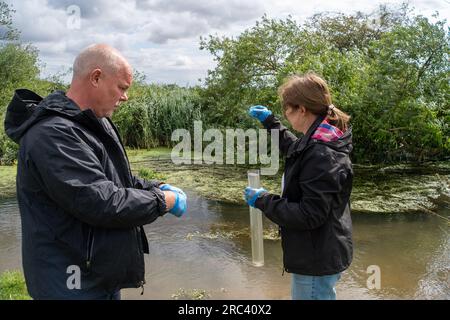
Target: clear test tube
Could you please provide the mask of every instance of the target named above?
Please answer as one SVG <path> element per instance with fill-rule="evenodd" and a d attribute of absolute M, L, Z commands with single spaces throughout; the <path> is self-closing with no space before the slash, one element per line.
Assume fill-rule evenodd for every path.
<path fill-rule="evenodd" d="M 264 265 L 264 258 L 263 235 L 263 231 L 262 212 L 258 209 L 254 208 L 250 206 L 250 219 L 251 239 L 252 255 L 252 259 L 253 265 L 259 267 Z M 248 182 L 250 187 L 255 188 L 260 188 L 260 174 L 259 170 L 248 170 Z"/>

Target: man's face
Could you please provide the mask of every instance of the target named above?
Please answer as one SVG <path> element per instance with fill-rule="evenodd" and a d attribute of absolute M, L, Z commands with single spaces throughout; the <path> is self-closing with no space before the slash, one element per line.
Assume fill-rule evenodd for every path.
<path fill-rule="evenodd" d="M 97 117 L 111 117 L 113 113 L 118 107 L 121 102 L 128 100 L 127 91 L 132 83 L 132 74 L 129 68 L 124 67 L 115 74 L 110 72 L 110 73 L 103 72 L 100 76 L 98 89 L 96 93 L 96 102 L 94 113 L 95 111 Z"/>

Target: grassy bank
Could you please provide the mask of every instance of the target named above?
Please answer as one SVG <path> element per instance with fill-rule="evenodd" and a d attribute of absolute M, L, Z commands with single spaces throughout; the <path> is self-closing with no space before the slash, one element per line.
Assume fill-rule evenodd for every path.
<path fill-rule="evenodd" d="M 15 166 L 0 166 L 0 199 L 10 198 L 15 196 L 16 192 L 16 182 L 15 178 L 16 178 L 17 167 Z"/>
<path fill-rule="evenodd" d="M 32 298 L 28 294 L 26 287 L 25 281 L 24 277 L 22 273 L 18 271 L 4 271 L 0 276 L 0 300 L 29 300 Z"/>
<path fill-rule="evenodd" d="M 436 204 L 442 201 L 447 201 L 450 194 L 450 163 L 439 162 L 441 163 L 431 163 L 425 166 L 400 165 L 386 166 L 355 166 L 355 176 L 351 202 L 353 212 L 381 213 L 426 212 L 434 208 Z M 247 184 L 247 170 L 252 168 L 248 166 L 198 165 L 174 165 L 170 159 L 170 149 L 161 148 L 154 150 L 129 150 L 129 156 L 133 171 L 137 174 L 147 169 L 169 183 L 191 190 L 209 199 L 233 203 L 244 204 L 243 191 Z M 281 172 L 274 176 L 261 176 L 261 185 L 272 193 L 280 193 Z"/>
<path fill-rule="evenodd" d="M 450 201 L 450 163 L 441 162 L 429 164 L 425 166 L 398 165 L 390 166 L 355 166 L 355 176 L 351 202 L 353 212 L 381 213 L 426 212 L 434 208 L 437 203 Z M 208 199 L 240 204 L 245 204 L 243 198 L 243 191 L 247 184 L 247 170 L 251 169 L 251 166 L 213 165 L 174 165 L 170 158 L 170 148 L 155 148 L 150 150 L 136 149 L 129 149 L 128 154 L 132 169 L 134 173 L 148 179 L 159 179 L 182 188 L 191 190 Z M 0 198 L 10 198 L 15 196 L 15 184 L 16 166 L 0 166 Z M 274 176 L 261 176 L 261 185 L 272 193 L 280 193 L 281 172 Z"/>

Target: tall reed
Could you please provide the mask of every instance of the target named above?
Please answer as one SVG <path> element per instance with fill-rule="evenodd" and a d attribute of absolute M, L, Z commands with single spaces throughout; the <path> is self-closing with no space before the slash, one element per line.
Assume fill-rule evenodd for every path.
<path fill-rule="evenodd" d="M 195 88 L 182 88 L 177 86 L 169 85 L 163 86 L 159 85 L 145 85 L 136 90 L 136 96 L 130 95 L 130 100 L 122 105 L 113 118 L 118 127 L 125 145 L 138 148 L 149 148 L 159 146 L 172 146 L 171 139 L 171 134 L 176 129 L 181 128 L 193 131 L 193 124 L 195 120 L 201 120 L 200 103 L 200 96 Z"/>

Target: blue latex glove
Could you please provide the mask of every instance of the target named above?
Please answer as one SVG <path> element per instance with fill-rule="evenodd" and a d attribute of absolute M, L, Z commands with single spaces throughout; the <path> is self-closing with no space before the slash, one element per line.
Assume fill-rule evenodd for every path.
<path fill-rule="evenodd" d="M 159 186 L 160 190 L 165 191 L 171 191 L 182 194 L 183 195 L 186 197 L 186 194 L 179 188 L 173 186 L 169 184 L 163 184 Z"/>
<path fill-rule="evenodd" d="M 268 116 L 272 114 L 272 113 L 267 107 L 259 105 L 257 105 L 249 108 L 248 112 L 250 116 L 262 122 L 267 119 Z"/>
<path fill-rule="evenodd" d="M 187 204 L 186 199 L 187 201 L 186 195 L 176 192 L 174 192 L 175 196 L 176 196 L 175 203 L 172 209 L 169 210 L 169 214 L 170 213 L 178 217 L 180 217 L 186 212 L 187 208 Z"/>
<path fill-rule="evenodd" d="M 268 191 L 263 188 L 255 189 L 256 188 L 246 187 L 245 189 L 244 196 L 245 200 L 249 206 L 255 207 L 255 203 L 257 198 L 267 192 Z"/>
<path fill-rule="evenodd" d="M 168 184 L 163 184 L 159 186 L 159 188 L 164 191 L 170 191 L 174 193 L 176 198 L 175 197 L 175 202 L 173 208 L 169 210 L 169 214 L 170 213 L 178 217 L 180 217 L 186 212 L 187 208 L 187 201 L 186 203 L 187 198 L 185 193 L 180 189 L 176 187 L 172 186 Z"/>

